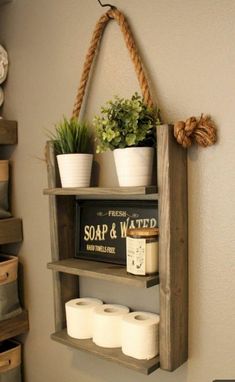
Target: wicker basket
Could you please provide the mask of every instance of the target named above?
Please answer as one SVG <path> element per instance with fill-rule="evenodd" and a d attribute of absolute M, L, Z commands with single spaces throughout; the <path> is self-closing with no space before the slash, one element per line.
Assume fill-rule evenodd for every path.
<path fill-rule="evenodd" d="M 21 376 L 21 346 L 18 342 L 11 340 L 7 340 L 0 344 L 0 382 L 20 382 L 22 381 Z"/>
<path fill-rule="evenodd" d="M 20 306 L 18 294 L 18 283 L 17 279 L 18 267 L 18 258 L 14 256 L 0 254 L 0 321 L 13 317 L 21 313 L 22 309 Z"/>
<path fill-rule="evenodd" d="M 7 218 L 11 216 L 11 214 L 8 209 L 9 209 L 8 197 L 8 193 L 9 173 L 9 161 L 7 160 L 0 160 L 0 219 L 5 218 Z"/>

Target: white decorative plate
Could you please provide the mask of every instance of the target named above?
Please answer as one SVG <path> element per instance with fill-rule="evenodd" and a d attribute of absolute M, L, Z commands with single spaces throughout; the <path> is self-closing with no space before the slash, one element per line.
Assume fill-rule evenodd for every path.
<path fill-rule="evenodd" d="M 8 68 L 8 55 L 5 49 L 0 45 L 0 84 L 4 82 L 7 76 Z"/>

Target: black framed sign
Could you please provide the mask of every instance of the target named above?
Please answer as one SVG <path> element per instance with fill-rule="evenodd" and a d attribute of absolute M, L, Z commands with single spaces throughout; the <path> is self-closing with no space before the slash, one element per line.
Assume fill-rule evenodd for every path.
<path fill-rule="evenodd" d="M 128 228 L 158 227 L 157 214 L 157 201 L 150 201 L 110 200 L 94 200 L 84 201 L 76 200 L 76 252 L 75 257 L 85 259 L 108 262 L 125 265 L 126 263 L 126 232 Z"/>

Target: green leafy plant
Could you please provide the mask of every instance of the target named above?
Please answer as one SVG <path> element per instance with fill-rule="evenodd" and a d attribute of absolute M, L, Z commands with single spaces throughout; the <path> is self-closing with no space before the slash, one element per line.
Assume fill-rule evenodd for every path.
<path fill-rule="evenodd" d="M 94 118 L 93 124 L 96 131 L 97 151 L 98 153 L 119 148 L 133 147 L 154 146 L 156 142 L 155 126 L 160 123 L 158 110 L 152 109 L 146 106 L 142 98 L 136 93 L 129 99 L 123 99 L 116 96 L 113 101 L 111 100 L 107 102 L 105 106 L 101 108 L 101 115 Z"/>
<path fill-rule="evenodd" d="M 62 118 L 64 119 L 55 126 L 55 132 L 50 134 L 50 138 L 53 140 L 56 154 L 83 153 L 89 153 L 91 146 L 91 135 L 89 131 L 88 124 L 84 122 L 79 122 L 76 117 L 69 120 L 64 117 Z"/>

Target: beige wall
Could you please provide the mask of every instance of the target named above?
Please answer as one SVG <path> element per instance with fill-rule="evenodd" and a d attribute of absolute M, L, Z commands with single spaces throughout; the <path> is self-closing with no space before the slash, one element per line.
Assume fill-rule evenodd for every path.
<path fill-rule="evenodd" d="M 47 184 L 45 163 L 37 158 L 42 158 L 46 136 L 45 129 L 50 128 L 63 114 L 70 115 L 83 60 L 94 24 L 103 11 L 94 0 L 16 0 L 11 3 L 1 7 L 0 26 L 0 41 L 8 48 L 11 64 L 6 91 L 5 116 L 19 120 L 19 143 L 13 153 L 13 199 L 14 213 L 24 219 L 24 241 L 20 251 L 20 258 L 24 265 L 26 305 L 30 313 L 30 330 L 25 342 L 25 373 L 27 382 L 102 382 L 142 382 L 146 381 L 177 382 L 206 382 L 221 378 L 235 378 L 235 260 L 234 256 L 235 208 L 234 102 L 235 96 L 235 0 L 115 0 L 115 4 L 128 16 L 146 66 L 165 121 L 170 122 L 203 112 L 211 113 L 219 127 L 219 141 L 217 145 L 207 150 L 196 148 L 191 149 L 188 156 L 189 190 L 189 273 L 190 288 L 189 345 L 189 361 L 172 374 L 160 371 L 146 377 L 129 370 L 52 342 L 49 337 L 53 329 L 53 306 L 51 273 L 45 267 L 50 258 L 48 211 L 48 199 L 41 193 Z M 130 96 L 138 87 L 132 66 L 116 25 L 112 23 L 107 29 L 89 93 L 88 115 L 95 113 L 103 102 L 114 94 Z M 123 301 L 127 289 L 85 279 L 82 282 L 82 294 L 98 295 L 107 301 L 124 302 L 136 307 L 157 310 L 157 288 L 139 295 L 131 288 Z M 113 173 L 112 162 L 107 171 Z"/>

